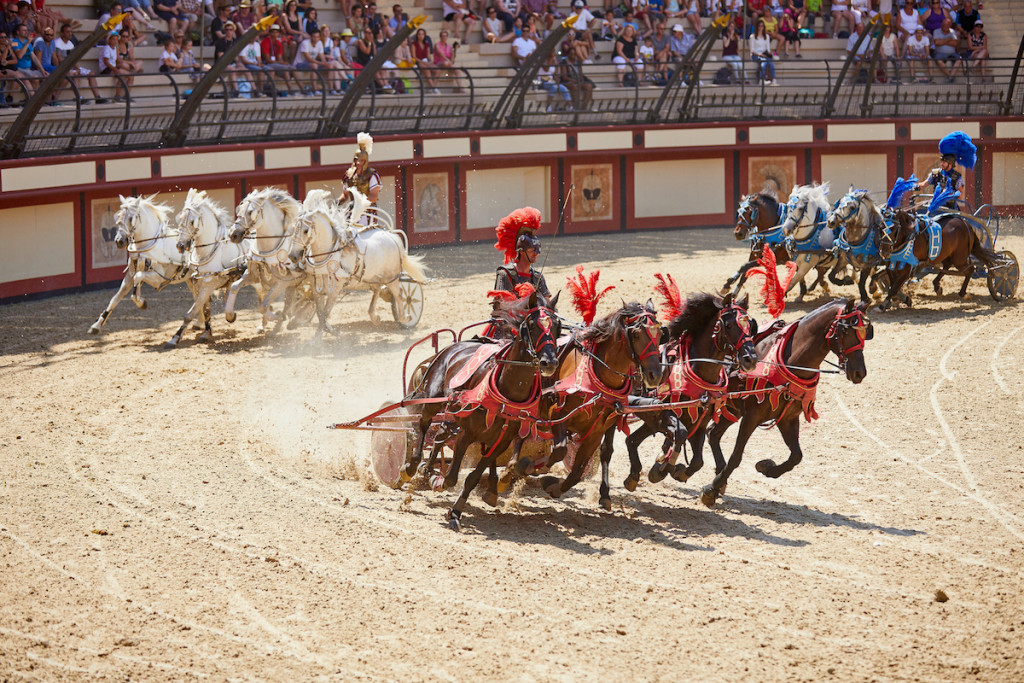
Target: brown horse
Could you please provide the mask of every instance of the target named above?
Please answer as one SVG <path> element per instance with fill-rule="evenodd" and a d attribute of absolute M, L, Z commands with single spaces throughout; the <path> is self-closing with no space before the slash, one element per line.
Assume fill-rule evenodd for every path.
<path fill-rule="evenodd" d="M 902 292 L 902 287 L 913 274 L 916 266 L 927 267 L 940 266 L 933 283 L 933 289 L 938 296 L 942 295 L 941 280 L 944 274 L 958 274 L 964 277 L 958 296 L 964 297 L 975 269 L 970 257 L 974 256 L 987 266 L 998 264 L 998 255 L 984 246 L 975 230 L 963 219 L 957 216 L 946 216 L 938 220 L 941 238 L 937 255 L 930 257 L 930 237 L 927 225 L 931 218 L 901 209 L 893 211 L 892 225 L 881 232 L 879 249 L 881 257 L 889 261 L 891 270 L 888 295 L 879 308 L 886 310 L 896 296 L 908 306 L 912 305 L 909 295 Z"/>
<path fill-rule="evenodd" d="M 785 210 L 785 205 L 780 205 L 776 198 L 770 194 L 764 192 L 745 196 L 737 209 L 737 222 L 734 228 L 734 236 L 737 241 L 752 239 L 751 250 L 748 260 L 728 279 L 719 292 L 723 295 L 731 291 L 734 296 L 738 295 L 746 281 L 748 271 L 758 265 L 758 258 L 762 256 L 762 245 L 766 238 L 771 246 L 778 264 L 783 264 L 790 261 L 791 257 L 782 240 L 784 236 L 780 227 L 775 233 L 770 232 L 781 223 L 783 216 L 780 212 Z M 799 283 L 799 297 L 803 297 L 820 283 L 828 269 L 824 267 L 818 269 L 818 276 L 809 289 L 802 279 Z"/>
<path fill-rule="evenodd" d="M 635 413 L 643 421 L 626 439 L 630 462 L 630 472 L 623 484 L 628 491 L 636 490 L 642 467 L 638 451 L 639 445 L 655 433 L 665 433 L 670 447 L 648 472 L 648 480 L 657 483 L 670 473 L 680 481 L 685 481 L 702 466 L 702 452 L 707 424 L 717 411 L 718 401 L 728 389 L 728 375 L 724 360 L 729 354 L 743 371 L 753 370 L 758 359 L 751 335 L 753 324 L 747 314 L 748 296 L 733 301 L 731 293 L 724 298 L 704 293 L 689 296 L 682 311 L 666 327 L 667 341 L 662 347 L 663 375 L 656 392 L 657 400 L 638 397 L 630 397 L 630 405 L 651 405 L 660 402 L 679 402 L 706 398 L 705 403 L 688 408 Z M 674 464 L 688 440 L 693 457 L 688 466 Z M 602 446 L 602 465 L 610 456 L 614 429 L 609 431 Z"/>
<path fill-rule="evenodd" d="M 482 457 L 476 468 L 467 476 L 462 494 L 448 513 L 449 526 L 458 531 L 460 517 L 470 494 L 480 481 L 484 467 L 493 466 L 497 455 L 505 451 L 526 420 L 538 417 L 542 377 L 550 377 L 557 370 L 556 341 L 560 333 L 560 324 L 552 309 L 557 303 L 557 294 L 547 306 L 535 292 L 528 297 L 499 305 L 493 314 L 514 332 L 512 340 L 497 344 L 478 341 L 459 342 L 442 350 L 428 365 L 416 390 L 406 396 L 408 400 L 447 397 L 447 401 L 421 404 L 411 407 L 419 416 L 413 448 L 401 474 L 406 482 L 415 475 L 421 461 L 425 436 L 435 419 L 440 415 L 444 435 L 436 437 L 428 469 L 449 437 L 454 437 L 452 462 L 444 478 L 444 487 L 448 489 L 457 483 L 461 464 L 467 448 L 474 443 L 481 443 Z"/>
<path fill-rule="evenodd" d="M 759 342 L 756 348 L 761 359 L 753 373 L 736 372 L 730 378 L 730 392 L 752 392 L 728 401 L 724 410 L 724 417 L 709 431 L 709 444 L 715 457 L 716 475 L 711 484 L 703 489 L 700 500 L 710 508 L 724 492 L 730 475 L 740 463 L 748 440 L 759 425 L 776 426 L 790 451 L 789 459 L 779 465 L 767 458 L 756 463 L 756 469 L 767 477 L 776 478 L 794 468 L 803 459 L 798 437 L 802 414 L 808 421 L 815 418 L 814 400 L 822 362 L 831 352 L 836 355 L 848 379 L 855 384 L 861 383 L 867 374 L 863 351 L 864 343 L 873 337 L 873 329 L 865 314 L 867 303 L 854 306 L 854 299 L 829 302 Z M 728 463 L 723 459 L 721 438 L 737 418 L 739 422 L 739 432 Z"/>
<path fill-rule="evenodd" d="M 632 385 L 631 375 L 638 369 L 643 383 L 648 388 L 656 387 L 661 377 L 659 346 L 660 327 L 652 301 L 642 305 L 635 302 L 623 305 L 620 309 L 596 322 L 579 334 L 570 347 L 561 357 L 554 385 L 545 391 L 548 398 L 548 418 L 555 423 L 554 444 L 549 464 L 562 460 L 566 455 L 569 435 L 575 438 L 577 449 L 570 472 L 564 480 L 550 475 L 540 478 L 539 485 L 553 497 L 558 498 L 580 481 L 587 465 L 600 444 L 604 435 L 621 417 L 617 409 L 626 404 Z M 600 503 L 606 509 L 610 509 L 611 503 L 607 490 L 605 474 Z M 526 457 L 515 464 L 516 472 L 526 472 L 531 464 Z"/>

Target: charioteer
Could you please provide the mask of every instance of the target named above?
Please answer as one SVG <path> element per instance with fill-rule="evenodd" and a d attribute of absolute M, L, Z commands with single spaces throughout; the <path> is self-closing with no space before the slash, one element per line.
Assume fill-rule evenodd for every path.
<path fill-rule="evenodd" d="M 969 135 L 962 131 L 955 131 L 941 139 L 938 146 L 941 156 L 939 168 L 932 170 L 927 179 L 918 184 L 916 189 L 919 190 L 928 185 L 932 186 L 934 194 L 962 192 L 965 185 L 962 174 L 956 169 L 958 164 L 969 170 L 974 167 L 977 155 L 977 149 Z M 956 197 L 950 197 L 942 206 L 956 210 Z"/>
<path fill-rule="evenodd" d="M 500 221 L 496 229 L 497 241 L 494 246 L 505 254 L 505 263 L 497 269 L 494 290 L 514 292 L 517 285 L 528 283 L 547 301 L 551 296 L 542 273 L 533 267 L 541 251 L 541 243 L 536 234 L 540 227 L 541 219 L 540 211 L 532 207 L 524 207 L 514 211 Z"/>
<path fill-rule="evenodd" d="M 338 201 L 351 201 L 351 194 L 348 188 L 354 188 L 366 197 L 372 206 L 376 207 L 381 187 L 381 179 L 379 173 L 370 164 L 369 158 L 372 152 L 373 139 L 369 134 L 361 132 L 357 137 L 357 149 L 350 167 L 345 173 L 343 181 L 344 187 L 342 194 Z"/>

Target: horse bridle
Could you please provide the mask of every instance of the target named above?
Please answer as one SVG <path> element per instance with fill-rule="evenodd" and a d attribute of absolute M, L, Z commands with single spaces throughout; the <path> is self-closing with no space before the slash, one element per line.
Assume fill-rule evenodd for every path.
<path fill-rule="evenodd" d="M 757 205 L 752 203 L 751 196 L 745 196 L 737 210 L 737 226 L 742 226 L 749 233 L 756 225 L 759 210 Z M 749 209 L 749 216 L 744 213 Z"/>
<path fill-rule="evenodd" d="M 731 349 L 727 346 L 723 346 L 721 339 L 729 322 L 735 323 L 741 333 L 739 337 L 730 347 L 734 354 L 747 342 L 752 341 L 750 320 L 746 310 L 736 304 L 731 304 L 721 309 L 712 332 L 712 341 L 716 350 L 725 352 Z M 726 320 L 727 315 L 733 317 L 732 321 Z"/>
<path fill-rule="evenodd" d="M 244 227 L 245 228 L 244 239 L 256 241 L 263 239 L 278 239 L 278 242 L 268 251 L 261 251 L 253 249 L 251 253 L 255 256 L 261 258 L 271 258 L 277 254 L 286 240 L 292 235 L 285 226 L 285 231 L 280 236 L 270 235 L 261 236 L 256 233 L 253 225 L 255 221 L 249 218 L 250 212 L 246 209 L 243 213 Z M 262 217 L 264 213 L 264 207 L 261 201 L 256 217 Z"/>
<path fill-rule="evenodd" d="M 840 360 L 839 367 L 845 369 L 849 354 L 864 348 L 866 341 L 873 338 L 873 327 L 862 310 L 855 308 L 848 313 L 839 312 L 826 333 L 825 340 L 828 347 Z M 856 334 L 856 342 L 846 348 L 842 347 L 842 337 L 852 329 Z"/>
<path fill-rule="evenodd" d="M 623 321 L 625 332 L 624 343 L 629 350 L 635 366 L 640 367 L 645 360 L 653 355 L 660 356 L 660 324 L 658 324 L 654 313 L 645 308 L 635 316 L 624 317 Z M 648 337 L 647 343 L 642 351 L 638 355 L 630 339 L 631 334 L 641 328 Z"/>
<path fill-rule="evenodd" d="M 539 368 L 540 362 L 539 356 L 546 346 L 550 346 L 557 351 L 557 346 L 552 333 L 553 323 L 553 313 L 549 308 L 542 306 L 536 306 L 525 311 L 523 321 L 516 327 L 511 327 L 512 334 L 525 340 L 527 349 L 531 359 L 528 364 Z M 529 324 L 532 313 L 538 313 L 537 324 L 541 331 L 540 337 L 534 343 Z M 500 360 L 499 362 L 506 364 L 518 364 L 517 361 Z"/>

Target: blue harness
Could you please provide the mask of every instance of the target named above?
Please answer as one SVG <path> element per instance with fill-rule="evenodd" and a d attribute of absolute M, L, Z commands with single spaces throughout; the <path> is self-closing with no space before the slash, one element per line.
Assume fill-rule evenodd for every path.
<path fill-rule="evenodd" d="M 777 246 L 783 243 L 785 239 L 781 224 L 784 220 L 787 213 L 788 205 L 779 203 L 778 216 L 779 224 L 767 231 L 752 233 L 748 238 L 751 242 L 753 247 L 766 244 L 773 247 Z M 752 211 L 750 222 L 756 224 L 758 208 L 755 206 Z"/>
<path fill-rule="evenodd" d="M 914 268 L 921 263 L 913 254 L 914 244 L 918 235 L 927 230 L 929 243 L 928 260 L 932 261 L 937 258 L 941 250 L 942 242 L 942 227 L 933 219 L 927 216 L 918 216 L 915 232 L 901 249 L 892 253 L 889 259 L 889 268 L 891 269 L 899 265 L 907 265 Z"/>
<path fill-rule="evenodd" d="M 814 229 L 810 235 L 800 240 L 797 240 L 791 237 L 786 239 L 787 247 L 791 254 L 795 254 L 799 252 L 820 252 L 821 250 L 818 246 L 818 240 L 821 232 L 824 228 L 826 223 L 826 217 L 822 208 L 818 207 L 815 217 Z"/>

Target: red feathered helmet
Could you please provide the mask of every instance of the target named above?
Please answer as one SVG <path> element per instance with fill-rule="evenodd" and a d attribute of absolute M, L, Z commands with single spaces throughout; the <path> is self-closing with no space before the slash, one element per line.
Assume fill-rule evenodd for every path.
<path fill-rule="evenodd" d="M 515 262 L 518 251 L 533 248 L 540 252 L 540 241 L 535 232 L 540 229 L 541 217 L 540 211 L 532 207 L 524 207 L 514 211 L 500 221 L 496 229 L 497 241 L 494 245 L 496 249 L 504 252 L 506 263 Z"/>

